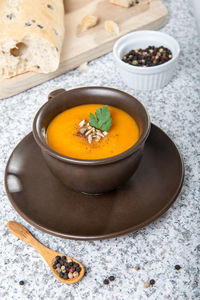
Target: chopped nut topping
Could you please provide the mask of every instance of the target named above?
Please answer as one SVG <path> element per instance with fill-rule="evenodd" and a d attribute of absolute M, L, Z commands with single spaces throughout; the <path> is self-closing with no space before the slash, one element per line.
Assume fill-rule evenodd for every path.
<path fill-rule="evenodd" d="M 88 137 L 88 141 L 91 145 L 92 141 L 92 135 L 89 135 Z"/>
<path fill-rule="evenodd" d="M 88 140 L 89 144 L 91 144 L 93 140 L 97 142 L 98 142 L 103 138 L 108 135 L 108 132 L 106 131 L 102 132 L 102 131 L 93 127 L 87 123 L 86 124 L 86 120 L 82 120 L 79 124 L 80 129 L 78 133 L 80 137 L 80 134 Z"/>
<path fill-rule="evenodd" d="M 85 124 L 85 120 L 83 120 L 79 123 L 79 127 L 83 127 Z"/>
<path fill-rule="evenodd" d="M 91 129 L 84 134 L 87 136 L 92 132 L 92 129 Z"/>
<path fill-rule="evenodd" d="M 97 135 L 102 136 L 100 137 L 104 137 L 104 136 L 100 130 L 96 130 Z"/>
<path fill-rule="evenodd" d="M 99 142 L 101 138 L 101 136 L 96 136 L 96 137 L 95 141 Z"/>
<path fill-rule="evenodd" d="M 80 131 L 81 134 L 83 134 L 88 130 L 85 128 L 81 128 Z"/>

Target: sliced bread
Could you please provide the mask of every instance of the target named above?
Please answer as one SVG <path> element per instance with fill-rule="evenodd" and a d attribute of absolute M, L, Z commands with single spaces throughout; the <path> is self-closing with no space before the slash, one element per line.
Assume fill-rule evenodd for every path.
<path fill-rule="evenodd" d="M 0 0 L 0 75 L 7 78 L 29 71 L 33 71 L 43 73 L 48 73 L 56 70 L 59 65 L 60 56 L 64 35 L 64 8 L 62 0 Z"/>

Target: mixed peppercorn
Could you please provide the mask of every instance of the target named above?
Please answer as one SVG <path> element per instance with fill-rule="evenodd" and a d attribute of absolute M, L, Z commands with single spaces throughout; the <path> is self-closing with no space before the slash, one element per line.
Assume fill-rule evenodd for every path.
<path fill-rule="evenodd" d="M 80 265 L 79 264 L 75 262 L 70 259 L 66 259 L 68 258 L 65 256 L 56 256 L 55 260 L 53 264 L 53 269 L 55 269 L 59 276 L 64 279 L 69 279 L 76 278 L 79 276 L 81 269 Z"/>
<path fill-rule="evenodd" d="M 68 258 L 65 256 L 56 256 L 55 259 L 53 266 L 53 267 L 57 272 L 61 278 L 66 279 L 70 279 L 78 277 L 80 273 L 81 269 L 80 265 L 78 263 L 74 262 L 70 259 L 66 259 Z M 103 280 L 104 285 L 108 285 L 111 282 L 115 280 L 115 277 L 112 275 L 107 278 Z M 144 286 L 145 288 L 149 288 L 150 286 L 154 286 L 156 282 L 154 279 L 149 280 L 151 281 L 144 282 Z M 181 270 L 181 266 L 176 264 L 174 268 L 177 270 Z M 141 268 L 137 265 L 133 268 L 137 271 L 141 270 L 139 269 Z M 24 280 L 20 280 L 22 281 L 19 281 L 19 285 L 24 285 Z M 85 276 L 87 272 L 85 270 Z"/>
<path fill-rule="evenodd" d="M 143 67 L 147 67 L 159 65 L 164 63 L 168 61 L 173 58 L 171 50 L 163 46 L 158 47 L 152 46 L 150 46 L 145 49 L 138 49 L 129 51 L 127 54 L 122 57 L 122 61 L 131 65 L 136 66 Z"/>
<path fill-rule="evenodd" d="M 175 269 L 178 270 L 182 269 L 181 268 L 181 266 L 179 265 L 175 265 Z"/>
<path fill-rule="evenodd" d="M 111 275 L 111 277 L 110 275 L 108 279 L 106 279 L 108 278 L 104 279 L 103 283 L 106 285 L 108 285 L 110 281 L 114 281 L 115 279 L 115 277 Z"/>

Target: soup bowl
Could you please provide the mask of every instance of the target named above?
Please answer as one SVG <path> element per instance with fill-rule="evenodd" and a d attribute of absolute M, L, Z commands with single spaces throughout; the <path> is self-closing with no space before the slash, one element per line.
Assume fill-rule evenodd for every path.
<path fill-rule="evenodd" d="M 134 173 L 137 169 L 142 158 L 144 145 L 150 131 L 150 120 L 147 112 L 142 104 L 136 99 L 130 95 L 121 91 L 115 89 L 103 87 L 84 87 L 67 91 L 63 89 L 55 90 L 49 94 L 49 100 L 40 108 L 35 117 L 33 123 L 33 132 L 34 138 L 39 147 L 48 166 L 52 173 L 67 187 L 75 191 L 91 194 L 101 194 L 115 189 L 126 182 Z M 54 117 L 60 113 L 70 108 L 85 104 L 107 104 L 118 108 L 128 113 L 137 123 L 139 130 L 139 139 L 131 148 L 119 154 L 108 158 L 87 160 L 63 155 L 55 151 L 48 146 L 46 135 L 48 126 Z"/>

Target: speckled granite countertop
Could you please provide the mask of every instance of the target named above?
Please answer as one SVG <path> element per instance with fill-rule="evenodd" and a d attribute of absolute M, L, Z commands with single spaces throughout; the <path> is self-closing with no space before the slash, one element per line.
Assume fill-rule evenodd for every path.
<path fill-rule="evenodd" d="M 169 10 L 169 19 L 167 25 L 161 30 L 174 36 L 181 44 L 181 53 L 177 75 L 169 85 L 161 90 L 150 92 L 143 92 L 132 90 L 124 85 L 120 80 L 113 67 L 113 58 L 111 53 L 91 62 L 87 72 L 82 72 L 77 69 L 11 98 L 0 101 L 0 176 L 1 180 L 0 199 L 0 234 L 1 238 L 0 249 L 0 299 L 46 299 L 121 299 L 196 299 L 200 299 L 200 184 L 200 150 L 200 69 L 199 42 L 194 21 L 188 9 L 189 1 L 183 0 L 171 1 L 164 1 Z M 63 87 L 67 89 L 86 85 L 109 86 L 128 92 L 138 98 L 147 108 L 153 122 L 171 136 L 182 153 L 185 165 L 185 180 L 182 192 L 175 203 L 166 214 L 149 226 L 136 233 L 109 240 L 95 241 L 81 241 L 65 240 L 48 235 L 30 226 L 15 212 L 7 198 L 4 187 L 3 179 L 6 163 L 14 147 L 31 129 L 33 117 L 40 106 L 46 101 L 48 93 L 54 89 Z M 87 268 L 87 276 L 79 283 L 73 286 L 67 286 L 57 281 L 52 275 L 47 266 L 33 249 L 11 235 L 6 228 L 7 220 L 16 220 L 23 224 L 43 243 L 47 246 L 76 258 L 82 262 Z M 117 279 L 108 286 L 103 285 L 103 279 L 112 273 Z M 154 287 L 144 288 L 144 282 L 152 278 L 156 280 Z M 174 268 L 176 263 L 183 267 L 178 272 Z M 142 270 L 134 271 L 134 265 L 139 265 Z M 25 281 L 24 287 L 19 285 L 20 279 Z"/>

